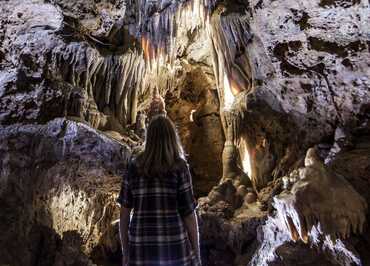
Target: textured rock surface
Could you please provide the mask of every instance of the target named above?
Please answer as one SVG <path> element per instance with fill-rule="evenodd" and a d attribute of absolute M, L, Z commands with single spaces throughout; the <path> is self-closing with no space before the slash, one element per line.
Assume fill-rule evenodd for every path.
<path fill-rule="evenodd" d="M 196 195 L 207 195 L 213 186 L 217 184 L 222 174 L 222 165 L 221 158 L 224 142 L 224 135 L 220 119 L 219 110 L 219 102 L 216 90 L 212 89 L 212 86 L 200 69 L 195 69 L 186 75 L 191 76 L 186 78 L 186 82 L 181 90 L 169 93 L 166 96 L 168 102 L 167 107 L 169 117 L 176 121 L 177 127 L 190 163 L 195 189 Z"/>
<path fill-rule="evenodd" d="M 361 236 L 352 235 L 345 241 L 322 241 L 313 248 L 309 245 L 290 241 L 289 233 L 276 216 L 272 201 L 283 189 L 284 179 L 303 165 L 303 159 L 308 148 L 317 145 L 320 155 L 332 170 L 346 179 L 369 204 L 369 173 L 368 128 L 370 92 L 370 14 L 368 1 L 320 0 L 305 1 L 279 0 L 221 1 L 212 0 L 166 1 L 21 0 L 7 1 L 0 0 L 0 130 L 1 212 L 0 263 L 15 265 L 84 265 L 117 255 L 116 227 L 111 223 L 118 218 L 114 200 L 129 151 L 142 143 L 142 114 L 148 106 L 151 92 L 156 86 L 166 100 L 169 115 L 177 124 L 191 164 L 196 192 L 207 197 L 200 200 L 200 211 L 204 260 L 209 265 L 296 265 L 298 256 L 302 265 L 327 265 L 370 264 L 368 252 L 370 245 L 368 228 L 369 213 Z M 233 161 L 238 177 L 234 180 L 224 179 L 217 185 L 225 171 L 221 157 L 225 139 L 230 140 Z M 243 179 L 247 173 L 251 178 L 253 187 Z M 265 225 L 254 231 L 266 220 Z"/>
<path fill-rule="evenodd" d="M 0 193 L 1 203 L 1 226 L 2 236 L 0 241 L 1 249 L 1 265 L 88 265 L 89 260 L 84 254 L 94 257 L 104 256 L 104 248 L 108 252 L 113 252 L 118 249 L 117 235 L 111 222 L 118 217 L 118 209 L 114 201 L 119 191 L 121 179 L 125 168 L 130 151 L 127 147 L 112 140 L 83 124 L 67 121 L 63 119 L 55 119 L 44 125 L 14 125 L 2 128 L 0 135 L 1 189 Z"/>
<path fill-rule="evenodd" d="M 291 237 L 295 241 L 299 239 L 307 243 L 310 235 L 315 235 L 311 230 L 317 230 L 320 234 L 328 237 L 334 240 L 338 238 L 345 239 L 349 237 L 352 233 L 363 233 L 366 218 L 367 206 L 366 200 L 359 195 L 346 179 L 327 169 L 324 164 L 318 156 L 315 149 L 311 148 L 307 152 L 305 160 L 305 168 L 299 168 L 297 176 L 291 175 L 290 179 L 298 179 L 294 184 L 291 189 L 275 197 L 274 205 L 276 208 L 280 219 L 285 221 L 286 231 L 290 231 Z"/>
<path fill-rule="evenodd" d="M 369 65 L 368 28 L 364 26 L 368 20 L 368 4 L 363 1 L 343 8 L 334 4 L 322 6 L 320 1 L 257 1 L 250 5 L 252 11 L 251 28 L 256 37 L 255 43 L 250 44 L 252 67 L 256 81 L 260 80 L 267 85 L 261 88 L 257 86 L 254 94 L 247 96 L 251 98 L 256 97 L 258 102 L 267 104 L 273 110 L 278 111 L 278 116 L 283 115 L 284 119 L 280 121 L 276 118 L 272 120 L 262 114 L 272 112 L 259 105 L 246 108 L 252 113 L 247 115 L 245 124 L 252 124 L 246 134 L 255 149 L 251 151 L 255 167 L 261 169 L 260 165 L 265 164 L 262 175 L 268 175 L 272 168 L 273 175 L 278 176 L 284 173 L 296 160 L 295 156 L 302 156 L 308 145 L 318 142 L 333 135 L 336 127 L 351 124 L 363 105 L 369 102 Z M 267 56 L 263 57 L 262 47 Z M 287 120 L 292 123 L 288 127 Z M 267 177 L 257 178 L 263 180 Z M 260 174 L 260 170 L 255 175 Z"/>
<path fill-rule="evenodd" d="M 242 200 L 242 196 L 236 190 L 230 181 L 220 187 L 214 188 L 207 197 L 198 199 L 199 205 L 200 231 L 202 247 L 202 254 L 205 265 L 246 265 L 248 261 L 252 258 L 253 254 L 257 248 L 257 228 L 264 223 L 267 215 L 266 211 L 261 211 L 260 207 L 256 202 L 249 204 Z M 221 189 L 223 193 L 218 194 Z"/>
<path fill-rule="evenodd" d="M 370 261 L 368 251 L 363 248 L 369 246 L 369 213 L 368 211 L 363 233 L 358 232 L 345 237 L 340 236 L 333 242 L 331 237 L 321 232 L 326 226 L 324 221 L 313 219 L 319 224 L 308 233 L 308 245 L 303 245 L 303 241 L 292 242 L 291 237 L 290 230 L 282 230 L 277 228 L 282 227 L 286 227 L 288 221 L 284 219 L 279 215 L 270 217 L 264 226 L 259 228 L 258 238 L 260 242 L 260 246 L 251 262 L 251 265 L 287 265 L 296 264 L 299 255 L 299 263 L 303 263 L 303 265 L 311 265 L 315 264 L 324 265 L 368 265 Z M 327 172 L 335 176 L 348 186 L 350 183 L 365 202 L 369 205 L 369 192 L 368 194 L 370 176 L 368 172 L 370 160 L 369 155 L 369 117 L 368 109 L 364 109 L 359 116 L 359 126 L 351 129 L 352 134 L 337 134 L 336 141 L 330 151 L 325 151 L 325 145 L 318 145 L 318 148 L 324 158 L 326 156 L 331 157 L 334 149 L 336 154 L 325 167 Z M 335 197 L 335 201 L 345 198 L 345 203 L 340 207 L 330 209 L 325 213 L 333 214 L 339 211 L 345 211 L 348 204 L 353 204 L 357 202 L 358 198 L 354 201 L 350 199 L 353 191 L 349 191 Z M 288 189 L 292 186 L 300 187 L 295 184 L 304 182 L 304 179 L 300 180 L 295 178 L 282 179 Z M 343 225 L 341 218 L 327 220 L 336 226 Z M 336 189 L 331 192 L 321 196 L 320 202 L 330 199 L 330 193 L 336 193 Z M 318 201 L 312 201 L 300 206 L 306 208 Z M 295 208 L 287 208 L 284 210 L 291 214 L 295 212 Z M 361 208 L 353 208 L 349 213 L 353 215 Z M 285 198 L 286 191 L 279 197 L 278 201 Z M 320 247 L 309 250 L 306 248 L 311 246 Z M 310 195 L 301 199 L 307 200 L 313 195 Z M 355 230 L 359 226 L 352 226 L 350 230 Z M 312 254 L 313 258 L 307 258 L 307 254 Z M 299 173 L 297 171 L 292 173 L 291 177 Z M 277 208 L 278 212 L 282 212 L 282 208 Z M 306 185 L 309 185 L 310 181 L 306 181 Z M 313 213 L 316 215 L 321 211 L 318 211 Z M 325 178 L 319 181 L 325 181 Z M 314 217 L 311 216 L 308 221 Z M 361 221 L 356 219 L 352 221 Z M 308 164 L 312 160 L 308 160 Z M 323 207 L 325 205 L 317 205 Z"/>

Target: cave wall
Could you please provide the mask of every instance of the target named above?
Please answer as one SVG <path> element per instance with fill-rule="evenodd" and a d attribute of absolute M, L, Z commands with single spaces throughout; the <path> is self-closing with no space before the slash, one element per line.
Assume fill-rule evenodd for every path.
<path fill-rule="evenodd" d="M 187 64 L 195 68 L 200 65 L 213 81 L 213 88 L 223 86 L 223 81 L 216 82 L 223 74 L 213 75 L 214 66 L 209 41 L 203 25 L 186 25 L 173 32 L 166 28 L 166 22 L 175 27 L 176 11 L 189 8 L 171 4 L 163 14 L 154 11 L 161 9 L 160 3 L 137 13 L 146 4 L 130 2 L 69 4 L 62 1 L 57 1 L 52 4 L 3 3 L 4 17 L 10 17 L 2 23 L 2 67 L 3 71 L 2 124 L 26 121 L 33 122 L 45 122 L 53 118 L 66 115 L 86 120 L 95 128 L 114 131 L 126 135 L 128 126 L 136 122 L 136 112 L 146 108 L 148 96 L 154 85 L 160 87 L 163 94 L 184 84 L 185 75 L 177 72 Z M 287 3 L 260 1 L 255 3 L 251 1 L 245 4 L 229 2 L 229 12 L 220 16 L 226 25 L 234 17 L 246 11 L 243 21 L 249 22 L 250 38 L 243 49 L 249 65 L 253 84 L 250 94 L 242 99 L 236 109 L 251 109 L 247 116 L 243 116 L 245 128 L 245 137 L 250 143 L 249 154 L 253 163 L 252 179 L 260 180 L 262 187 L 269 180 L 286 172 L 297 158 L 302 145 L 306 147 L 332 137 L 335 129 L 356 123 L 356 115 L 368 100 L 368 53 L 366 3 L 358 2 L 350 5 L 345 2 L 322 3 L 318 1 L 307 3 Z M 151 46 L 146 47 L 137 37 L 138 31 L 148 39 L 155 38 L 165 43 L 175 34 L 178 41 L 171 46 L 162 44 L 168 49 L 170 64 L 159 66 L 164 52 L 160 53 Z M 226 88 L 218 88 L 221 114 L 225 100 L 222 92 Z M 157 23 L 162 30 L 155 31 L 156 36 L 150 36 L 150 27 L 159 19 Z M 259 110 L 255 117 L 253 112 L 257 107 L 248 108 L 248 105 L 264 105 L 265 111 Z M 231 28 L 224 30 L 225 34 L 241 31 L 230 24 Z M 236 39 L 229 44 L 221 43 L 221 48 L 232 49 Z M 270 123 L 264 122 L 272 113 L 276 113 Z M 146 11 L 154 14 L 143 19 Z M 271 138 L 280 138 L 279 144 Z M 10 10 L 14 4 L 18 9 Z M 266 125 L 277 123 L 270 128 Z M 44 25 L 39 25 L 41 17 Z"/>
<path fill-rule="evenodd" d="M 335 130 L 342 127 L 352 127 L 359 123 L 358 115 L 363 107 L 369 102 L 369 62 L 368 29 L 365 25 L 369 19 L 368 15 L 368 4 L 364 1 L 352 3 L 337 1 L 330 2 L 320 1 L 252 1 L 249 3 L 250 27 L 255 37 L 249 46 L 249 53 L 256 85 L 254 93 L 247 96 L 247 114 L 245 119 L 246 137 L 250 142 L 250 156 L 254 164 L 251 169 L 257 168 L 262 175 L 259 179 L 265 184 L 269 179 L 286 173 L 302 155 L 300 152 L 305 151 L 307 147 L 320 142 L 332 142 Z"/>
<path fill-rule="evenodd" d="M 119 209 L 115 202 L 131 151 L 127 146 L 105 136 L 84 124 L 67 120 L 63 118 L 58 118 L 43 125 L 11 125 L 2 128 L 0 141 L 1 159 L 1 225 L 2 236 L 0 241 L 1 249 L 1 263 L 7 265 L 89 265 L 93 262 L 88 258 L 100 259 L 105 257 L 106 253 L 119 251 L 117 225 L 113 223 L 118 217 Z"/>
<path fill-rule="evenodd" d="M 174 121 L 176 121 L 177 128 L 189 162 L 194 184 L 195 193 L 197 197 L 207 195 L 213 186 L 217 185 L 222 175 L 222 164 L 221 159 L 225 139 L 221 123 L 219 111 L 219 100 L 216 91 L 212 85 L 212 80 L 208 80 L 206 74 L 199 68 L 192 68 L 184 81 L 185 83 L 180 87 L 180 91 L 169 92 L 166 94 L 167 110 L 168 116 Z"/>

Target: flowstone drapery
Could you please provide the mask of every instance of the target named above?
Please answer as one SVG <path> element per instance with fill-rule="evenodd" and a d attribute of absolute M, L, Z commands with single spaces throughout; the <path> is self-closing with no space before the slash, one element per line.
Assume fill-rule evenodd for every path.
<path fill-rule="evenodd" d="M 213 67 L 220 100 L 222 104 L 220 112 L 222 118 L 226 140 L 222 158 L 223 162 L 223 179 L 230 178 L 237 180 L 243 184 L 250 185 L 247 174 L 242 167 L 242 161 L 238 150 L 243 128 L 241 124 L 243 120 L 244 105 L 239 101 L 235 100 L 237 97 L 242 98 L 239 94 L 247 94 L 252 88 L 252 77 L 250 64 L 246 52 L 247 46 L 251 38 L 251 32 L 245 16 L 238 16 L 236 13 L 226 14 L 227 7 L 221 4 L 216 7 L 211 16 L 209 24 L 206 26 L 213 50 Z M 248 151 L 243 152 L 248 154 Z"/>
<path fill-rule="evenodd" d="M 277 215 L 284 223 L 291 236 L 292 240 L 296 241 L 301 238 L 307 244 L 310 238 L 316 238 L 321 235 L 330 237 L 334 242 L 337 238 L 346 240 L 352 233 L 359 234 L 363 233 L 366 218 L 367 204 L 363 197 L 356 192 L 348 181 L 329 170 L 318 156 L 315 148 L 310 148 L 307 152 L 305 159 L 305 167 L 291 174 L 293 178 L 295 174 L 298 181 L 292 186 L 291 190 L 282 193 L 274 199 L 274 205 L 277 210 Z"/>

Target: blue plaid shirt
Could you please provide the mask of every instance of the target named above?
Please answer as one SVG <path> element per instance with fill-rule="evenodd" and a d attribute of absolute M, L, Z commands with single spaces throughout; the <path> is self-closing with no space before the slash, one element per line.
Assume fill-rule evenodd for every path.
<path fill-rule="evenodd" d="M 187 164 L 177 170 L 167 174 L 160 178 L 148 178 L 139 174 L 134 161 L 129 163 L 127 174 L 123 180 L 121 190 L 117 201 L 124 207 L 133 209 L 132 217 L 130 221 L 129 230 L 129 248 L 128 253 L 129 261 L 129 265 L 156 266 L 174 266 L 199 265 L 192 249 L 190 243 L 182 218 L 192 213 L 197 205 L 193 192 L 191 176 Z"/>

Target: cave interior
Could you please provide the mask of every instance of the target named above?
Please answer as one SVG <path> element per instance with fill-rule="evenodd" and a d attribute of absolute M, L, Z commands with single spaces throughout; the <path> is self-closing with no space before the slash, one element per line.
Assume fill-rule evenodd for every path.
<path fill-rule="evenodd" d="M 128 162 L 144 145 L 148 118 L 147 113 L 153 94 L 157 91 L 165 101 L 167 114 L 175 122 L 189 164 L 197 200 L 203 265 L 216 266 L 370 265 L 370 239 L 368 206 L 370 202 L 370 23 L 370 3 L 365 0 L 319 0 L 305 1 L 283 0 L 154 0 L 0 0 L 0 229 L 0 265 L 120 265 L 120 246 L 118 232 L 119 206 L 115 203 Z"/>

